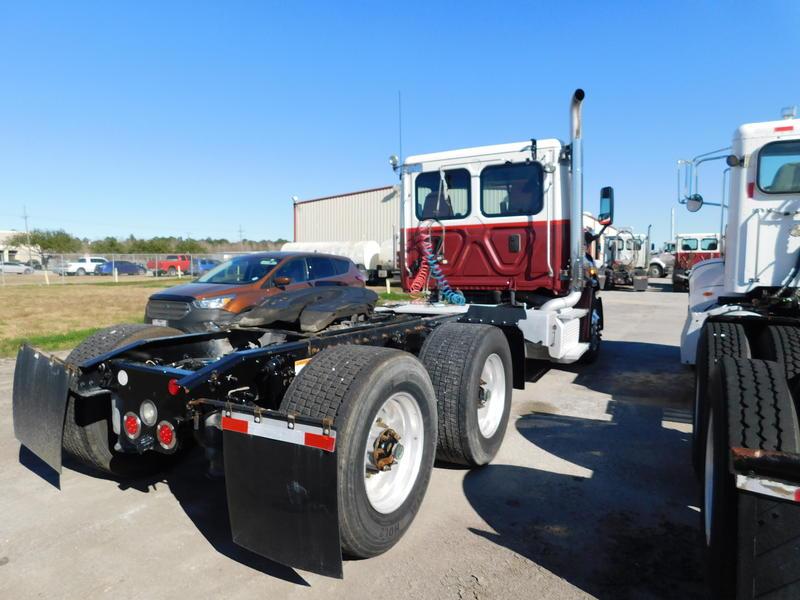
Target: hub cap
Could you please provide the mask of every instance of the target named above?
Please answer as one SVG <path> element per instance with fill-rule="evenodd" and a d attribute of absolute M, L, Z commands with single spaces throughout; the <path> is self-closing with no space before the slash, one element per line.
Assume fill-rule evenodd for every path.
<path fill-rule="evenodd" d="M 365 486 L 367 497 L 373 509 L 382 514 L 389 514 L 398 509 L 410 494 L 419 474 L 423 451 L 424 439 L 423 418 L 417 400 L 408 392 L 398 392 L 389 397 L 379 409 L 367 435 L 364 458 Z"/>
<path fill-rule="evenodd" d="M 501 358 L 494 353 L 488 356 L 481 373 L 480 380 L 479 398 L 477 414 L 480 433 L 485 438 L 491 437 L 499 427 L 505 408 L 506 387 L 505 372 Z"/>

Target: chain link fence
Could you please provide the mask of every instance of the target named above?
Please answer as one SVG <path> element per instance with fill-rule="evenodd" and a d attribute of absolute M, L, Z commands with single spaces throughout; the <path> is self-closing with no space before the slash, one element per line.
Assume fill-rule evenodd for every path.
<path fill-rule="evenodd" d="M 82 253 L 45 255 L 44 260 L 36 259 L 24 262 L 14 261 L 4 261 L 0 254 L 0 285 L 36 284 L 47 285 L 86 284 L 133 281 L 137 278 L 143 280 L 148 278 L 183 279 L 194 279 L 202 275 L 228 259 L 251 252 L 226 251 L 217 253 L 187 254 L 174 253 L 164 254 L 88 254 Z"/>

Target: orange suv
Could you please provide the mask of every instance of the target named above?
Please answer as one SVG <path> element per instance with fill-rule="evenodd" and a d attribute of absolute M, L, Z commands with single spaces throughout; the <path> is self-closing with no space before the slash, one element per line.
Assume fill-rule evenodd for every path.
<path fill-rule="evenodd" d="M 145 311 L 145 323 L 173 327 L 189 333 L 215 330 L 226 325 L 236 315 L 253 308 L 266 298 L 282 292 L 318 286 L 335 285 L 365 287 L 365 277 L 350 259 L 339 256 L 314 253 L 280 252 L 263 252 L 237 256 L 220 264 L 190 283 L 176 286 L 150 296 Z"/>

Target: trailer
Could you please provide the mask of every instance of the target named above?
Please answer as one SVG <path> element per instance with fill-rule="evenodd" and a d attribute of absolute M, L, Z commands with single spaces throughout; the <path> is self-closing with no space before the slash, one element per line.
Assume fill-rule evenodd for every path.
<path fill-rule="evenodd" d="M 62 361 L 26 345 L 20 348 L 14 378 L 13 413 L 15 437 L 54 469 L 61 470 L 63 452 L 87 467 L 122 478 L 159 469 L 163 459 L 177 456 L 193 439 L 204 448 L 211 474 L 224 474 L 233 542 L 282 564 L 341 578 L 343 553 L 364 559 L 388 551 L 410 527 L 424 496 L 435 459 L 472 468 L 490 462 L 498 451 L 508 424 L 512 390 L 525 387 L 529 357 L 563 364 L 593 360 L 600 350 L 604 314 L 593 274 L 584 261 L 581 112 L 584 91 L 577 90 L 571 102 L 571 143 L 545 140 L 424 155 L 392 162 L 401 179 L 404 285 L 418 296 L 418 301 L 377 308 L 377 295 L 368 289 L 325 286 L 273 296 L 220 331 L 192 334 L 144 324 L 115 326 L 94 334 Z M 602 188 L 599 221 L 605 226 L 613 222 L 613 189 Z M 433 194 L 437 214 L 429 218 L 424 210 Z M 458 211 L 458 216 L 442 214 L 444 203 Z"/>
<path fill-rule="evenodd" d="M 730 175 L 727 203 L 706 201 L 696 191 L 679 199 L 692 213 L 705 205 L 727 206 L 726 251 L 722 255 L 693 264 L 688 279 L 689 309 L 681 340 L 681 361 L 695 366 L 695 398 L 693 408 L 692 456 L 695 470 L 702 484 L 702 524 L 714 599 L 800 598 L 800 428 L 798 424 L 800 353 L 800 120 L 793 119 L 747 124 L 736 130 L 731 147 L 703 160 L 726 160 Z"/>
<path fill-rule="evenodd" d="M 362 269 L 369 280 L 375 282 L 394 278 L 398 273 L 398 262 L 400 215 L 400 202 L 399 187 L 395 185 L 306 200 L 294 200 L 293 212 L 294 218 L 294 239 L 281 248 L 287 251 L 319 252 L 346 256 Z"/>

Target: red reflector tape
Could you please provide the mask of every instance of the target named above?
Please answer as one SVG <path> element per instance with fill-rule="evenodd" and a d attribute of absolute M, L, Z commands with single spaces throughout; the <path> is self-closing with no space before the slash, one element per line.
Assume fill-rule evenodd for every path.
<path fill-rule="evenodd" d="M 222 421 L 222 426 L 223 430 L 232 431 L 240 433 L 248 433 L 248 422 L 245 420 L 223 416 Z"/>
<path fill-rule="evenodd" d="M 223 430 L 231 431 L 298 445 L 316 448 L 328 452 L 335 452 L 336 433 L 333 429 L 327 434 L 323 431 L 322 427 L 295 423 L 293 428 L 289 428 L 287 421 L 263 416 L 257 423 L 253 416 L 234 412 L 229 416 L 223 416 L 222 421 Z"/>
<path fill-rule="evenodd" d="M 780 126 L 774 128 L 774 132 L 784 132 L 793 131 L 795 127 L 791 126 Z"/>
<path fill-rule="evenodd" d="M 794 501 L 796 502 L 800 502 L 800 489 L 794 491 Z"/>
<path fill-rule="evenodd" d="M 754 196 L 755 184 L 754 182 L 748 182 L 747 185 L 747 194 L 748 198 L 753 198 Z"/>
<path fill-rule="evenodd" d="M 304 436 L 304 445 L 319 448 L 329 452 L 333 452 L 335 447 L 335 438 L 328 436 L 306 432 Z"/>

